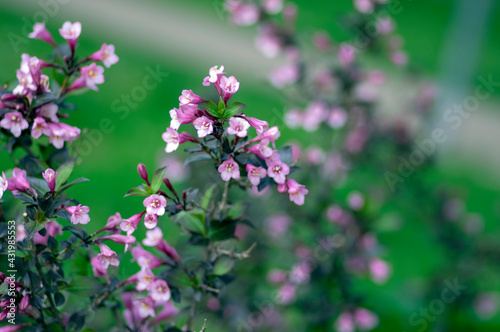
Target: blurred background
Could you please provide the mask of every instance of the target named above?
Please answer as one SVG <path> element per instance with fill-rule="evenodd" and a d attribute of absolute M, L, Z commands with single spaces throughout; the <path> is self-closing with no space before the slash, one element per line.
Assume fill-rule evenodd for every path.
<path fill-rule="evenodd" d="M 91 207 L 90 231 L 98 230 L 116 210 L 126 217 L 138 212 L 140 199 L 119 199 L 140 181 L 135 168 L 140 161 L 152 169 L 163 163 L 176 164 L 171 160 L 165 160 L 164 145 L 161 136 L 170 120 L 168 111 L 178 105 L 178 97 L 183 89 L 198 90 L 211 65 L 224 65 L 228 73 L 237 77 L 241 84 L 237 100 L 249 105 L 248 114 L 268 120 L 282 130 L 281 142 L 293 140 L 305 145 L 313 143 L 305 132 L 288 130 L 283 124 L 285 97 L 268 83 L 267 74 L 284 59 L 265 59 L 254 47 L 255 28 L 238 28 L 228 24 L 222 0 L 209 1 L 151 0 L 136 1 L 128 0 L 77 0 L 26 1 L 4 0 L 0 3 L 0 47 L 1 53 L 0 82 L 13 82 L 23 52 L 43 58 L 51 52 L 50 46 L 26 38 L 35 22 L 44 21 L 54 36 L 64 21 L 80 21 L 83 27 L 79 55 L 93 54 L 103 42 L 114 44 L 121 62 L 104 72 L 108 81 L 99 88 L 99 93 L 90 92 L 73 98 L 79 109 L 71 114 L 68 124 L 88 129 L 82 141 L 83 165 L 77 169 L 78 175 L 92 180 L 73 189 L 82 203 Z M 435 0 L 400 1 L 401 11 L 393 17 L 410 58 L 407 72 L 395 70 L 383 59 L 368 55 L 365 60 L 369 68 L 387 70 L 388 82 L 380 109 L 391 120 L 407 119 L 407 110 L 395 108 L 391 102 L 417 88 L 407 73 L 418 73 L 439 86 L 433 127 L 442 126 L 440 114 L 465 100 L 485 78 L 500 83 L 500 41 L 500 3 L 492 0 L 469 1 Z M 451 139 L 439 146 L 436 168 L 425 176 L 431 183 L 452 185 L 467 200 L 467 211 L 479 218 L 486 234 L 497 237 L 500 212 L 500 155 L 497 151 L 500 138 L 500 84 L 496 84 L 493 93 L 456 129 L 446 128 Z M 395 268 L 392 279 L 381 289 L 370 295 L 381 312 L 381 324 L 376 331 L 415 331 L 408 323 L 408 317 L 419 308 L 418 286 L 440 265 L 438 247 L 429 238 L 424 222 L 405 228 L 406 220 L 402 220 L 401 231 L 382 235 L 381 240 L 389 250 L 386 258 Z M 337 43 L 351 36 L 339 23 L 339 18 L 353 10 L 352 1 L 316 1 L 296 0 L 299 11 L 297 26 L 305 33 L 321 30 L 329 32 Z M 483 322 L 471 315 L 472 326 L 477 326 L 477 331 L 500 331 L 500 316 Z M 168 241 L 175 246 L 178 241 L 176 228 L 163 227 Z M 12 164 L 6 152 L 0 151 L 0 169 L 12 168 Z M 488 290 L 500 290 L 500 279 L 489 276 L 486 281 Z M 158 83 L 151 89 L 146 89 L 145 80 Z M 102 123 L 103 119 L 110 119 L 112 130 Z"/>

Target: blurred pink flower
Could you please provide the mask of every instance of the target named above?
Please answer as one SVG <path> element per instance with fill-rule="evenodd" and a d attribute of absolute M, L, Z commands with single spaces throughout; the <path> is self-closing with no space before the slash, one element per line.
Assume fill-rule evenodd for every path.
<path fill-rule="evenodd" d="M 29 126 L 28 122 L 25 120 L 20 112 L 14 111 L 16 112 L 10 112 L 5 114 L 3 119 L 0 122 L 0 126 L 3 128 L 10 130 L 14 137 L 19 137 L 21 134 L 22 130 L 27 129 Z"/>
<path fill-rule="evenodd" d="M 102 243 L 99 243 L 99 248 L 100 246 L 101 253 L 97 255 L 97 259 L 101 263 L 101 267 L 102 269 L 106 269 L 110 266 L 108 265 L 118 266 L 119 264 L 119 260 L 118 260 L 116 252 L 112 251 L 109 247 Z"/>
<path fill-rule="evenodd" d="M 38 39 L 42 40 L 51 45 L 55 47 L 57 45 L 56 44 L 52 36 L 48 30 L 47 30 L 44 22 L 39 22 L 41 23 L 35 23 L 33 27 L 33 32 L 28 35 L 29 38 Z"/>

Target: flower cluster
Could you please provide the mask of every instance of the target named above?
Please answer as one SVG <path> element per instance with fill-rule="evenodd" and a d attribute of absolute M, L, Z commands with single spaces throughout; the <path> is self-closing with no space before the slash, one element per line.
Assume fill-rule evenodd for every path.
<path fill-rule="evenodd" d="M 304 198 L 308 191 L 305 187 L 289 177 L 293 169 L 289 165 L 292 161 L 290 149 L 276 150 L 276 140 L 281 136 L 278 127 L 270 127 L 267 122 L 259 119 L 247 116 L 242 111 L 246 106 L 237 102 L 229 104 L 229 99 L 238 91 L 240 84 L 234 76 L 225 76 L 224 67 L 214 67 L 209 69 L 209 75 L 203 81 L 204 86 L 214 85 L 219 95 L 218 106 L 212 101 L 207 101 L 190 90 L 184 90 L 179 98 L 180 103 L 179 108 L 175 108 L 170 111 L 171 121 L 162 137 L 167 144 L 165 151 L 169 153 L 176 150 L 180 144 L 188 141 L 198 144 L 218 165 L 218 170 L 223 181 L 228 181 L 232 179 L 240 183 L 242 176 L 247 177 L 247 185 L 260 190 L 272 181 L 278 185 L 278 191 L 282 193 L 288 193 L 291 201 L 299 205 L 304 204 Z M 166 203 L 155 196 L 148 201 L 150 211 L 157 211 L 155 207 L 164 208 Z M 192 123 L 197 132 L 197 138 L 187 132 L 177 133 L 180 125 Z M 256 132 L 256 137 L 249 138 L 249 130 L 252 126 Z M 220 149 L 214 149 L 218 143 Z"/>
<path fill-rule="evenodd" d="M 75 50 L 78 39 L 81 33 L 81 23 L 65 22 L 59 32 L 62 38 L 66 40 L 67 44 L 57 45 L 44 23 L 36 23 L 29 37 L 42 40 L 54 47 L 55 53 L 53 61 L 47 62 L 29 54 L 22 54 L 20 68 L 17 72 L 18 84 L 11 91 L 5 90 L 0 92 L 1 97 L 0 102 L 1 116 L 0 126 L 9 132 L 15 138 L 20 138 L 24 133 L 34 139 L 38 139 L 43 135 L 48 137 L 51 144 L 58 149 L 62 148 L 65 142 L 70 143 L 80 137 L 80 129 L 60 121 L 68 116 L 60 111 L 71 106 L 64 102 L 64 96 L 69 92 L 79 89 L 86 88 L 98 90 L 96 85 L 104 82 L 103 67 L 96 64 L 95 62 L 103 63 L 107 67 L 118 62 L 118 58 L 114 53 L 114 45 L 103 44 L 100 50 L 80 61 L 76 60 Z M 54 70 L 65 77 L 62 82 L 49 82 L 49 77 L 43 73 L 44 68 Z M 58 91 L 51 91 L 51 86 L 60 86 Z M 83 65 L 90 61 L 96 61 L 85 66 Z"/>

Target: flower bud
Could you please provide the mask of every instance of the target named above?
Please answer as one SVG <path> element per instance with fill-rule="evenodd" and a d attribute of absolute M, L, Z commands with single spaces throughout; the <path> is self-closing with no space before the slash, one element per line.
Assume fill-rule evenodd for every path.
<path fill-rule="evenodd" d="M 148 185 L 150 184 L 149 179 L 149 178 L 145 164 L 139 163 L 137 167 L 137 170 L 140 176 Z"/>

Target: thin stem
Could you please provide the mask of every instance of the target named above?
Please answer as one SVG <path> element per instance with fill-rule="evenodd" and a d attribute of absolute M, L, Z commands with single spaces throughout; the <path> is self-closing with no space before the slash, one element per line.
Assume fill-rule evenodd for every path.
<path fill-rule="evenodd" d="M 60 325 L 60 326 L 64 326 L 64 323 L 61 317 L 52 297 L 52 295 L 47 287 L 48 283 L 42 270 L 42 266 L 38 258 L 38 256 L 36 250 L 36 246 L 33 239 L 31 237 L 30 240 L 30 244 L 32 251 L 33 259 L 35 260 L 35 264 L 37 271 L 39 275 L 42 280 L 42 282 L 46 291 L 45 292 L 47 299 L 48 299 L 51 311 L 57 320 Z M 25 218 L 27 218 L 26 215 Z"/>
<path fill-rule="evenodd" d="M 64 91 L 65 93 L 66 86 L 68 82 L 71 75 L 72 74 L 68 73 L 65 78 L 65 79 L 62 84 L 58 93 L 57 98 L 56 100 L 59 101 L 63 94 Z"/>
<path fill-rule="evenodd" d="M 227 199 L 229 189 L 230 181 L 226 181 L 225 184 L 224 190 L 221 201 L 220 206 L 220 215 L 222 216 L 223 211 L 225 207 Z"/>

